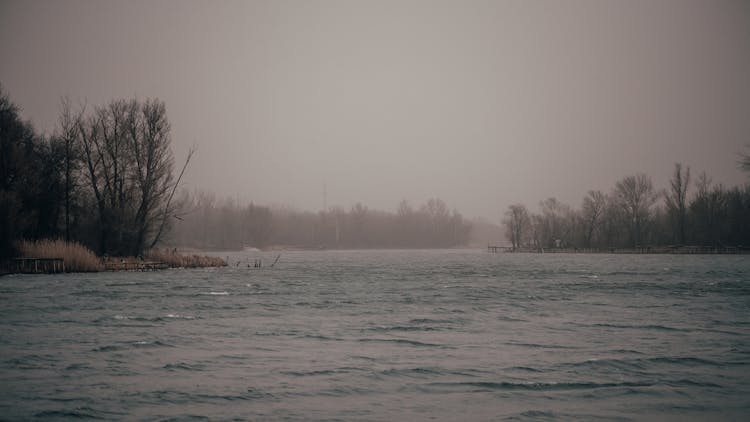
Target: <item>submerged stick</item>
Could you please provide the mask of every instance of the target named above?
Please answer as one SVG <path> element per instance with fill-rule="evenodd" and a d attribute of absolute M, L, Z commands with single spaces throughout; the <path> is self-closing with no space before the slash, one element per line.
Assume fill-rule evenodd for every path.
<path fill-rule="evenodd" d="M 272 264 L 271 263 L 271 267 L 275 267 L 274 266 L 278 261 L 280 258 L 281 254 L 278 254 L 276 258 Z"/>

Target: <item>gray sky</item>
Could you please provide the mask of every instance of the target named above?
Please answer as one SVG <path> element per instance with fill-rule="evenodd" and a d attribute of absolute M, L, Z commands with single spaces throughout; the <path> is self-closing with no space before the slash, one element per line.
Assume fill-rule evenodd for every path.
<path fill-rule="evenodd" d="M 748 180 L 736 167 L 737 155 L 750 140 L 750 3 L 745 1 L 431 1 L 119 1 L 0 1 L 0 83 L 38 128 L 52 132 L 63 94 L 98 106 L 119 97 L 157 97 L 166 101 L 176 156 L 181 161 L 192 143 L 198 148 L 187 177 L 188 188 L 203 188 L 265 204 L 286 204 L 305 209 L 321 210 L 325 183 L 329 204 L 348 207 L 359 200 L 372 208 L 393 210 L 404 197 L 416 205 L 436 195 L 468 216 L 484 216 L 496 221 L 509 203 L 522 202 L 535 209 L 539 200 L 552 196 L 577 207 L 588 189 L 609 190 L 620 177 L 638 172 L 649 173 L 658 187 L 665 187 L 675 161 L 690 164 L 695 175 L 704 170 L 717 181 L 733 186 Z"/>

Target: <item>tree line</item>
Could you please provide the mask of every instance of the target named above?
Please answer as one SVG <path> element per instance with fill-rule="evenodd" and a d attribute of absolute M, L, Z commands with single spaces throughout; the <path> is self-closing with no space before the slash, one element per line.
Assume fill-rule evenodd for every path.
<path fill-rule="evenodd" d="M 306 248 L 376 248 L 380 247 L 431 248 L 460 246 L 467 243 L 471 226 L 456 210 L 451 211 L 441 199 L 433 198 L 415 210 L 404 200 L 395 213 L 373 210 L 359 203 L 347 210 L 338 207 L 316 213 L 279 207 L 273 209 L 252 203 L 243 206 L 231 199 L 218 200 L 211 192 L 177 192 L 179 182 L 192 156 L 192 149 L 180 172 L 176 172 L 165 103 L 156 99 L 119 99 L 101 106 L 73 105 L 67 98 L 61 101 L 58 121 L 52 135 L 40 135 L 29 122 L 22 119 L 18 108 L 0 86 L 0 259 L 15 256 L 17 241 L 58 238 L 83 244 L 100 255 L 123 256 L 140 256 L 164 240 L 175 246 L 228 249 L 250 246 L 264 248 L 273 245 L 285 245 Z"/>
<path fill-rule="evenodd" d="M 78 242 L 102 255 L 138 256 L 161 242 L 178 246 L 229 249 L 251 246 L 262 248 L 277 245 L 317 248 L 439 248 L 467 245 L 472 226 L 458 211 L 449 209 L 445 202 L 435 197 L 415 208 L 404 199 L 393 212 L 374 210 L 358 202 L 348 209 L 337 207 L 316 212 L 240 203 L 231 199 L 217 199 L 214 194 L 202 191 L 178 193 L 179 182 L 193 154 L 192 149 L 183 165 L 176 172 L 165 103 L 156 99 L 121 99 L 99 106 L 75 105 L 63 98 L 57 125 L 51 135 L 39 134 L 29 122 L 20 118 L 20 111 L 0 86 L 0 259 L 14 256 L 16 241 L 55 238 Z M 551 197 L 540 203 L 540 211 L 532 214 L 524 204 L 512 204 L 504 214 L 503 223 L 513 248 L 603 248 L 660 245 L 750 246 L 750 184 L 729 188 L 716 184 L 704 173 L 692 180 L 689 167 L 676 163 L 668 189 L 656 190 L 648 176 L 641 174 L 621 178 L 610 192 L 589 191 L 578 210 Z M 742 168 L 750 173 L 750 153 L 742 157 Z"/>
<path fill-rule="evenodd" d="M 704 171 L 693 181 L 689 167 L 676 163 L 667 189 L 656 190 L 650 178 L 642 173 L 621 178 L 609 193 L 596 190 L 590 190 L 576 209 L 553 198 L 540 201 L 538 213 L 531 213 L 524 204 L 511 204 L 505 212 L 503 221 L 508 239 L 514 249 L 595 248 L 631 248 L 653 246 L 698 246 L 750 248 L 750 184 L 728 188 L 714 183 Z M 740 166 L 750 173 L 750 154 L 742 156 Z"/>
<path fill-rule="evenodd" d="M 445 202 L 437 198 L 430 199 L 418 208 L 414 208 L 405 200 L 401 202 L 395 212 L 375 210 L 358 203 L 348 209 L 336 207 L 318 212 L 303 211 L 282 207 L 273 208 L 252 203 L 243 206 L 233 198 L 218 199 L 214 193 L 203 191 L 183 192 L 179 201 L 183 204 L 183 210 L 167 243 L 201 249 L 236 249 L 244 247 L 264 248 L 279 245 L 309 249 L 322 248 L 443 248 L 465 245 L 469 239 L 471 225 L 458 211 L 449 209 Z"/>
<path fill-rule="evenodd" d="M 157 244 L 168 229 L 179 205 L 173 198 L 182 173 L 175 178 L 169 125 L 164 102 L 155 99 L 139 100 L 115 100 L 105 105 L 88 108 L 85 104 L 75 107 L 66 98 L 61 101 L 59 120 L 53 133 L 48 136 L 37 133 L 31 124 L 20 117 L 19 109 L 0 86 L 0 259 L 16 254 L 15 243 L 21 239 L 62 238 L 84 244 L 101 255 L 137 256 Z"/>

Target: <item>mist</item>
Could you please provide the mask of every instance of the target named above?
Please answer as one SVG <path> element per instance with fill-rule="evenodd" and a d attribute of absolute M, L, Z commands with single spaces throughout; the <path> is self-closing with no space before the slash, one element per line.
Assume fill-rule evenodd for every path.
<path fill-rule="evenodd" d="M 403 198 L 417 205 L 437 196 L 468 217 L 483 217 L 498 223 L 510 203 L 537 204 L 548 196 L 576 206 L 589 189 L 609 190 L 624 175 L 646 173 L 658 187 L 666 186 L 676 161 L 709 174 L 717 184 L 736 185 L 748 179 L 737 167 L 738 155 L 750 140 L 750 48 L 750 6 L 741 1 L 577 1 L 559 2 L 485 1 L 145 2 L 5 2 L 0 2 L 0 81 L 36 128 L 51 134 L 57 123 L 61 96 L 69 96 L 75 103 L 102 104 L 116 98 L 158 98 L 166 103 L 176 161 L 182 162 L 193 145 L 197 151 L 184 178 L 187 190 L 204 189 L 242 201 L 312 210 L 362 203 L 373 209 L 394 211 Z"/>

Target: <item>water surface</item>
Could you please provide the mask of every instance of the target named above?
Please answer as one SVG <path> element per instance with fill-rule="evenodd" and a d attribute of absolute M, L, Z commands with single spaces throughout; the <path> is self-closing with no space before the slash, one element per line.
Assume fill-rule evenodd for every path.
<path fill-rule="evenodd" d="M 750 418 L 750 259 L 745 256 L 578 255 L 488 254 L 481 251 L 320 251 L 283 253 L 275 268 L 268 267 L 277 254 L 253 252 L 229 254 L 230 268 L 128 273 L 5 276 L 0 281 L 0 416 L 13 420 L 82 418 L 159 420 L 164 419 L 335 420 L 376 421 L 413 420 L 740 420 Z M 262 258 L 265 268 L 252 268 L 254 260 Z"/>

